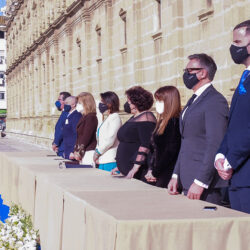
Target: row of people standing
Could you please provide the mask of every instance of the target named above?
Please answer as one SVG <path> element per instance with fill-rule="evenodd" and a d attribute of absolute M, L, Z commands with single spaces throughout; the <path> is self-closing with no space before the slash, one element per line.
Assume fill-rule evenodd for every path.
<path fill-rule="evenodd" d="M 155 92 L 157 119 L 150 110 L 154 102 L 153 96 L 150 92 L 139 86 L 133 87 L 126 91 L 127 101 L 124 106 L 124 111 L 133 115 L 126 123 L 122 125 L 121 119 L 118 113 L 120 104 L 118 96 L 114 92 L 110 91 L 100 94 L 101 101 L 96 110 L 96 104 L 93 97 L 90 93 L 84 92 L 76 97 L 72 96 L 64 97 L 65 92 L 61 92 L 56 105 L 63 110 L 62 114 L 58 121 L 61 125 L 62 139 L 62 143 L 64 147 L 64 154 L 58 151 L 58 155 L 62 155 L 66 159 L 76 160 L 85 165 L 98 165 L 99 169 L 110 171 L 114 174 L 117 170 L 129 178 L 136 178 L 146 181 L 145 176 L 148 178 L 149 173 L 157 177 L 156 186 L 166 187 L 170 179 L 178 153 L 180 145 L 180 140 L 179 125 L 178 119 L 181 108 L 179 91 L 173 86 L 168 86 L 162 87 Z M 97 126 L 97 112 L 103 114 Z M 58 125 L 57 123 L 55 135 L 58 134 Z M 57 151 L 59 147 L 55 145 L 56 139 L 53 144 Z M 58 104 L 62 100 L 61 106 Z M 62 118 L 66 121 L 61 122 Z"/>
<path fill-rule="evenodd" d="M 117 115 L 112 115 L 111 108 L 101 94 L 102 101 L 99 105 L 100 111 L 108 117 L 99 124 L 97 131 L 98 145 L 96 141 L 89 150 L 93 157 L 88 159 L 100 164 L 100 169 L 111 170 L 111 174 L 116 174 L 118 170 L 128 178 L 134 178 L 155 183 L 159 186 L 168 188 L 170 194 L 177 194 L 181 191 L 191 199 L 202 199 L 217 204 L 221 204 L 221 196 L 220 189 L 228 186 L 227 180 L 231 179 L 234 186 L 230 190 L 230 200 L 234 208 L 241 211 L 250 212 L 250 199 L 246 198 L 246 194 L 249 194 L 248 181 L 243 175 L 248 176 L 249 170 L 248 166 L 249 160 L 249 141 L 247 129 L 249 116 L 242 117 L 242 110 L 249 104 L 248 95 L 248 89 L 249 69 L 243 75 L 239 85 L 235 92 L 230 112 L 229 127 L 227 131 L 229 110 L 226 99 L 214 88 L 212 84 L 217 68 L 213 59 L 205 54 L 195 54 L 188 57 L 189 61 L 184 71 L 183 80 L 186 87 L 193 90 L 194 94 L 181 112 L 180 97 L 178 90 L 172 86 L 162 87 L 155 92 L 157 119 L 150 110 L 153 104 L 153 97 L 151 93 L 141 87 L 133 87 L 126 91 L 127 101 L 124 107 L 125 111 L 134 115 L 123 125 L 119 123 L 113 133 L 108 134 L 115 123 L 111 120 L 111 116 L 121 118 Z M 247 21 L 235 26 L 234 33 L 235 38 L 230 49 L 233 60 L 244 65 L 249 68 L 250 21 Z M 82 130 L 77 131 L 77 142 L 71 159 L 80 160 L 84 159 L 87 151 L 87 144 L 80 141 L 78 133 L 82 133 Z M 235 132 L 237 118 L 242 121 L 241 126 L 246 135 L 243 139 L 242 133 Z M 101 161 L 102 157 L 113 147 L 112 157 L 107 161 Z M 238 145 L 234 154 L 232 140 Z M 96 130 L 97 124 L 92 122 L 91 129 Z M 102 150 L 103 145 L 111 138 L 110 143 Z M 233 112 L 235 107 L 240 108 L 238 113 Z M 226 135 L 219 150 L 218 149 L 226 131 Z M 83 111 L 83 121 L 88 114 Z M 105 122 L 110 120 L 110 128 Z M 94 131 L 91 138 L 95 140 Z M 242 138 L 242 144 L 237 138 Z M 216 151 L 222 154 L 217 154 L 215 162 Z M 93 117 L 97 117 L 94 110 Z M 241 187 L 241 178 L 244 182 Z"/>

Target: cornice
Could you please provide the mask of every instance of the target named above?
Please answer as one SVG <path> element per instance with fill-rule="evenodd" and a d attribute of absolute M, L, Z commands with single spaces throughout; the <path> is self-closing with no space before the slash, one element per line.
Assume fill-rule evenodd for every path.
<path fill-rule="evenodd" d="M 19 0 L 18 5 L 15 5 L 15 10 L 13 11 L 11 16 L 8 21 L 6 25 L 6 29 L 7 31 L 9 27 L 14 19 L 14 18 L 17 14 L 18 10 L 20 9 L 24 2 L 24 0 Z"/>
<path fill-rule="evenodd" d="M 6 75 L 7 75 L 24 60 L 34 51 L 36 50 L 38 46 L 43 44 L 45 42 L 46 38 L 51 37 L 55 32 L 55 30 L 57 30 L 63 25 L 67 22 L 68 17 L 71 17 L 75 15 L 78 11 L 82 10 L 82 12 L 77 19 L 73 21 L 71 25 L 76 23 L 80 21 L 81 17 L 85 22 L 90 21 L 90 13 L 97 9 L 98 8 L 104 3 L 108 5 L 112 4 L 111 3 L 110 0 L 95 0 L 95 2 L 88 7 L 84 7 L 86 3 L 91 2 L 91 0 L 78 0 L 76 1 L 75 1 L 66 9 L 64 13 L 60 16 L 49 26 L 47 30 L 42 33 L 38 39 L 34 41 L 32 45 L 26 49 L 26 51 L 22 53 L 22 55 L 17 58 L 7 69 L 6 71 Z M 11 23 L 14 19 L 13 15 L 9 20 L 6 26 L 6 27 L 7 32 L 9 28 Z M 15 9 L 15 14 L 17 13 L 17 9 L 18 11 L 22 5 L 24 1 L 20 0 L 20 4 L 16 10 Z M 59 33 L 58 37 L 64 34 L 65 34 L 66 30 Z M 52 39 L 52 42 L 48 43 L 51 45 L 55 39 Z"/>

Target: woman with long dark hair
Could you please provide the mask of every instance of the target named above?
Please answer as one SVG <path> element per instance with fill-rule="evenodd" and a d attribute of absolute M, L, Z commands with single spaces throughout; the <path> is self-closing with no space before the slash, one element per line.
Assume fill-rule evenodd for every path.
<path fill-rule="evenodd" d="M 169 181 L 170 181 L 179 152 L 181 140 L 179 129 L 179 117 L 181 109 L 180 94 L 176 87 L 172 86 L 165 86 L 160 88 L 155 92 L 154 96 L 156 101 L 155 105 L 157 114 L 157 121 L 156 126 L 151 138 L 150 150 L 150 154 L 148 158 L 148 162 L 149 168 L 147 175 L 145 177 L 148 182 L 155 182 L 156 186 L 163 187 L 167 187 Z"/>

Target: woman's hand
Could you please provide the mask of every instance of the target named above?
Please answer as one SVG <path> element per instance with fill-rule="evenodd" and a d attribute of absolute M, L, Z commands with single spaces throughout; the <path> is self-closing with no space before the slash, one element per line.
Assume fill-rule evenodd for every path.
<path fill-rule="evenodd" d="M 99 154 L 96 152 L 95 152 L 93 157 L 93 161 L 97 164 L 100 162 L 98 160 L 100 156 L 100 154 Z"/>
<path fill-rule="evenodd" d="M 118 167 L 115 167 L 113 170 L 112 168 L 111 175 L 118 175 L 117 171 L 118 172 L 119 171 Z"/>
<path fill-rule="evenodd" d="M 81 157 L 79 153 L 78 152 L 74 152 L 74 159 L 78 161 L 82 160 L 81 159 Z"/>
<path fill-rule="evenodd" d="M 157 180 L 152 174 L 152 170 L 148 170 L 147 175 L 146 173 L 145 177 L 148 182 L 156 182 Z"/>
<path fill-rule="evenodd" d="M 69 156 L 69 160 L 70 158 L 71 160 L 75 159 L 74 155 L 75 154 L 71 152 Z"/>
<path fill-rule="evenodd" d="M 134 165 L 134 166 L 129 172 L 126 177 L 128 179 L 130 179 L 134 177 L 134 176 L 138 171 L 140 167 L 140 165 Z"/>

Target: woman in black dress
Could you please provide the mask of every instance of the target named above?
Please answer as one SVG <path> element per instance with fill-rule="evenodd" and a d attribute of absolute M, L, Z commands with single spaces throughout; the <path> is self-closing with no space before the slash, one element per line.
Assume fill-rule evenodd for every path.
<path fill-rule="evenodd" d="M 149 150 L 150 140 L 152 133 L 155 129 L 156 119 L 152 112 L 148 111 L 153 105 L 153 97 L 151 93 L 141 87 L 137 86 L 138 87 L 133 87 L 127 90 L 125 94 L 127 95 L 127 102 L 124 106 L 125 111 L 134 115 L 118 130 L 118 135 L 119 145 L 117 151 L 116 158 L 117 164 L 117 168 L 113 169 L 111 173 L 114 175 L 118 170 L 124 175 L 128 178 L 144 179 L 147 169 L 146 161 Z"/>
<path fill-rule="evenodd" d="M 155 104 L 157 115 L 157 122 L 156 127 L 151 138 L 150 153 L 148 158 L 149 168 L 147 175 L 145 177 L 148 182 L 155 183 L 159 187 L 164 187 L 166 188 L 171 178 L 178 155 L 180 149 L 181 139 L 179 128 L 179 117 L 181 109 L 180 99 L 180 95 L 178 90 L 173 86 L 166 86 L 160 88 L 155 92 L 154 96 L 156 100 L 156 104 Z"/>

